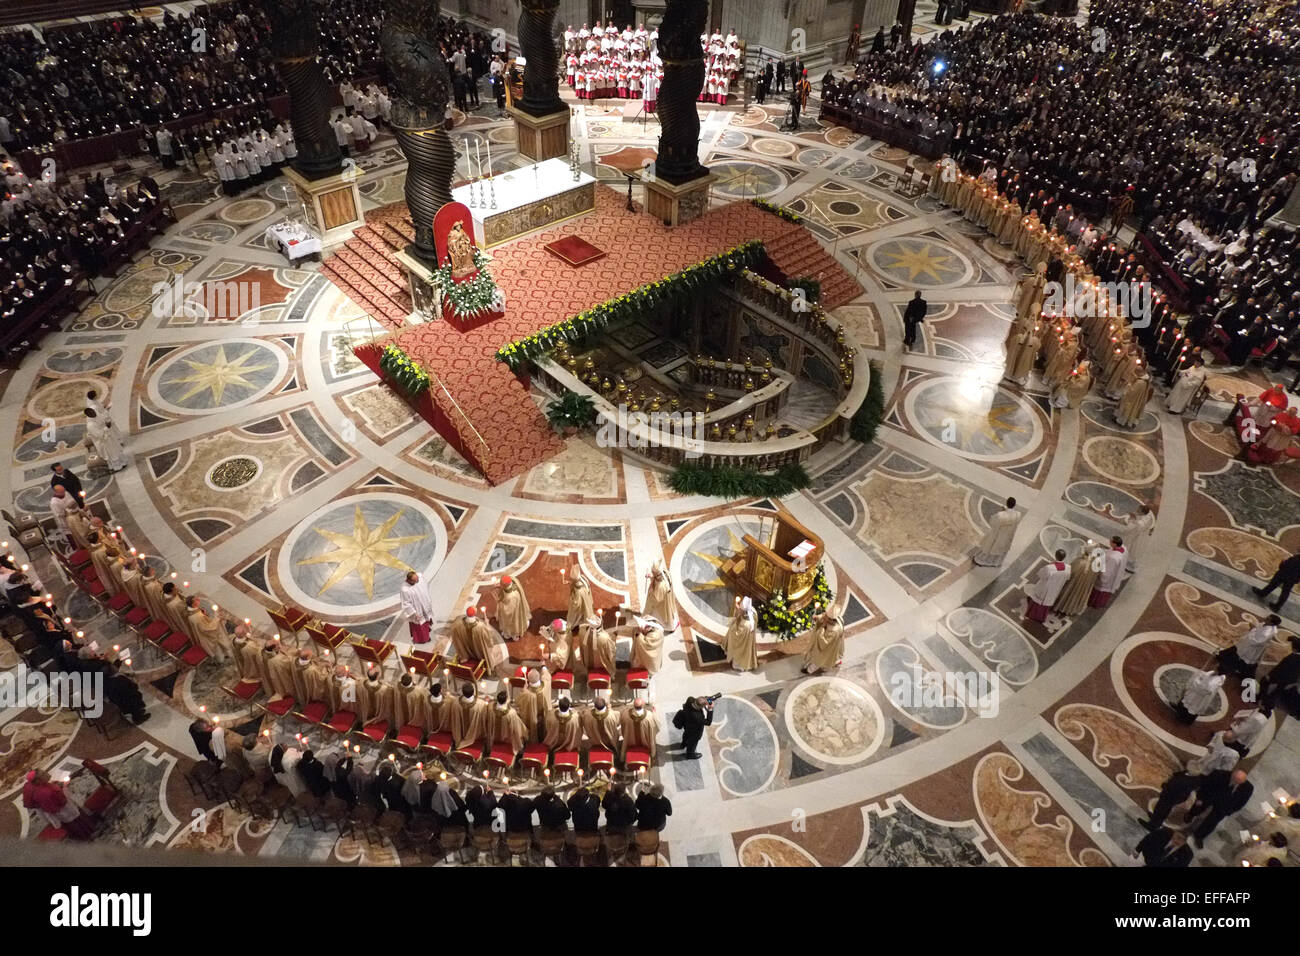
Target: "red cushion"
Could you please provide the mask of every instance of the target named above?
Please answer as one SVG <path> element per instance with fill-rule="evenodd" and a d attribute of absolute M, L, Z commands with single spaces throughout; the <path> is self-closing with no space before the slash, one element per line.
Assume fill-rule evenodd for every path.
<path fill-rule="evenodd" d="M 625 759 L 626 766 L 648 766 L 650 762 L 650 758 L 649 751 L 643 748 L 628 748 Z"/>
<path fill-rule="evenodd" d="M 295 703 L 295 698 L 291 697 L 281 697 L 270 701 L 265 705 L 265 709 L 277 717 L 283 717 L 291 710 Z"/>
<path fill-rule="evenodd" d="M 81 586 L 84 591 L 94 598 L 98 598 L 106 592 L 105 586 L 98 579 L 83 581 Z"/>
<path fill-rule="evenodd" d="M 483 752 L 483 746 L 479 743 L 471 743 L 454 751 L 455 755 L 474 761 L 481 759 Z"/>
<path fill-rule="evenodd" d="M 427 739 L 424 745 L 426 748 L 435 750 L 445 755 L 451 752 L 453 744 L 451 734 L 447 732 L 436 732 L 428 735 Z"/>
<path fill-rule="evenodd" d="M 524 749 L 522 759 L 523 763 L 535 763 L 539 765 L 545 765 L 549 756 L 549 752 L 545 746 L 541 744 L 527 744 Z"/>
<path fill-rule="evenodd" d="M 419 726 L 412 724 L 407 724 L 400 728 L 394 738 L 395 742 L 409 749 L 413 749 L 418 746 L 423 735 L 423 730 Z"/>
<path fill-rule="evenodd" d="M 93 566 L 89 566 L 82 570 L 81 577 L 83 581 L 99 581 L 96 571 Z"/>
<path fill-rule="evenodd" d="M 307 704 L 297 713 L 301 718 L 310 723 L 320 723 L 323 719 L 328 711 L 328 705 L 320 701 L 312 701 Z"/>
<path fill-rule="evenodd" d="M 509 678 L 509 683 L 513 686 L 518 687 L 522 687 L 526 686 L 527 680 L 527 673 L 528 667 L 521 665 L 516 670 Z"/>
<path fill-rule="evenodd" d="M 588 753 L 588 764 L 593 767 L 598 766 L 607 766 L 612 767 L 613 763 L 613 756 L 612 752 L 608 750 L 592 748 Z M 558 764 L 559 757 L 558 753 L 555 758 Z"/>
<path fill-rule="evenodd" d="M 587 680 L 588 687 L 594 687 L 607 688 L 610 684 L 611 679 L 609 673 L 602 669 L 592 669 L 588 671 Z"/>
<path fill-rule="evenodd" d="M 167 634 L 169 629 L 167 624 L 162 621 L 152 621 L 143 632 L 144 637 L 151 641 L 156 642 L 164 638 Z"/>
<path fill-rule="evenodd" d="M 167 652 L 171 654 L 178 654 L 188 643 L 188 638 L 184 635 L 173 631 L 160 645 Z"/>
<path fill-rule="evenodd" d="M 100 785 L 84 803 L 84 809 L 88 812 L 94 814 L 102 813 L 112 802 L 119 792 L 114 787 L 107 785 Z"/>
<path fill-rule="evenodd" d="M 351 730 L 357 721 L 357 717 L 355 713 L 350 711 L 342 710 L 332 714 L 328 720 L 324 722 L 324 726 L 338 733 L 345 733 Z"/>
<path fill-rule="evenodd" d="M 551 677 L 551 683 L 553 688 L 566 689 L 572 688 L 574 680 L 572 672 L 566 671 L 558 671 Z"/>
<path fill-rule="evenodd" d="M 489 761 L 507 766 L 513 765 L 517 753 L 506 743 L 498 742 L 493 744 L 492 748 L 488 756 Z"/>
<path fill-rule="evenodd" d="M 196 667 L 207 659 L 209 655 L 199 645 L 194 645 L 180 655 L 180 660 L 189 666 Z"/>
<path fill-rule="evenodd" d="M 107 606 L 114 611 L 122 611 L 132 606 L 130 598 L 126 591 L 120 591 L 107 602 Z"/>
<path fill-rule="evenodd" d="M 80 569 L 90 562 L 90 555 L 87 549 L 80 549 L 73 552 L 64 560 L 75 569 Z"/>
<path fill-rule="evenodd" d="M 289 623 L 292 630 L 298 630 L 309 619 L 309 615 L 304 611 L 298 608 L 292 608 L 286 607 L 282 615 Z"/>
<path fill-rule="evenodd" d="M 38 841 L 53 842 L 61 841 L 67 838 L 67 833 L 66 829 L 53 827 L 48 824 L 37 837 Z"/>
<path fill-rule="evenodd" d="M 556 751 L 552 758 L 552 765 L 557 769 L 576 769 L 579 763 L 579 754 L 574 751 Z"/>
<path fill-rule="evenodd" d="M 129 626 L 138 627 L 148 620 L 148 611 L 144 608 L 138 607 L 134 607 L 125 615 L 124 620 Z"/>
<path fill-rule="evenodd" d="M 243 700 L 249 700 L 257 694 L 260 688 L 260 680 L 242 679 L 235 687 L 226 689 L 228 693 Z"/>
<path fill-rule="evenodd" d="M 635 685 L 643 687 L 648 685 L 650 677 L 648 670 L 642 669 L 632 669 L 627 672 L 626 681 L 629 686 Z"/>
<path fill-rule="evenodd" d="M 382 741 L 387 735 L 389 724 L 388 720 L 378 719 L 365 724 L 361 729 L 361 733 L 371 739 L 377 742 Z"/>

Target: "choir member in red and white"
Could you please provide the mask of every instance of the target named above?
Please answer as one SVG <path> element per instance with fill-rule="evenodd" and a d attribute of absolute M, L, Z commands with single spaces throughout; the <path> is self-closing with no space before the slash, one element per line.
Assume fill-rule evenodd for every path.
<path fill-rule="evenodd" d="M 414 571 L 409 571 L 400 590 L 400 602 L 403 613 L 407 620 L 411 639 L 414 644 L 429 643 L 432 617 L 432 607 L 427 586 L 422 583 L 419 574 Z"/>
<path fill-rule="evenodd" d="M 1089 599 L 1089 606 L 1096 608 L 1103 608 L 1107 607 L 1113 595 L 1119 588 L 1128 559 L 1121 536 L 1112 536 L 1110 549 L 1102 553 L 1102 566 L 1098 574 L 1098 578 Z"/>
<path fill-rule="evenodd" d="M 1067 553 L 1059 548 L 1055 553 L 1053 562 L 1046 565 L 1039 570 L 1032 584 L 1026 588 L 1028 603 L 1026 614 L 1027 619 L 1041 623 L 1045 622 L 1053 606 L 1070 577 L 1070 569 L 1065 560 Z"/>

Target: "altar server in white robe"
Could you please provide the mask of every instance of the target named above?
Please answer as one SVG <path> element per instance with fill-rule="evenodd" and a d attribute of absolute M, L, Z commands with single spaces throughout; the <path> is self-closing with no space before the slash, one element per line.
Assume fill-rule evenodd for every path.
<path fill-rule="evenodd" d="M 1179 372 L 1174 385 L 1167 399 L 1167 407 L 1170 412 L 1182 414 L 1208 377 L 1204 365 L 1204 360 L 1199 356 L 1194 360 L 1192 365 Z"/>
<path fill-rule="evenodd" d="M 1272 722 L 1272 711 L 1261 708 L 1256 708 L 1249 711 L 1239 712 L 1230 727 L 1236 739 L 1236 743 L 1244 756 L 1250 751 L 1263 734 L 1265 730 Z"/>
<path fill-rule="evenodd" d="M 111 412 L 111 406 L 102 400 L 95 389 L 89 389 L 86 394 L 84 408 L 95 412 L 95 417 L 108 428 L 120 444 L 125 445 L 125 437 L 113 420 Z"/>
<path fill-rule="evenodd" d="M 1102 566 L 1098 574 L 1098 578 L 1089 599 L 1089 607 L 1106 608 L 1114 594 L 1119 588 L 1127 563 L 1127 553 L 1120 536 L 1112 536 L 1110 549 L 1104 551 L 1101 557 Z"/>
<path fill-rule="evenodd" d="M 1218 669 L 1224 673 L 1233 673 L 1243 677 L 1253 677 L 1260 661 L 1269 647 L 1276 639 L 1281 619 L 1277 614 L 1270 614 L 1264 621 L 1250 628 L 1239 637 L 1233 646 L 1220 651 L 1218 655 L 1219 664 Z"/>
<path fill-rule="evenodd" d="M 1173 707 L 1181 722 L 1188 724 L 1194 723 L 1198 717 L 1207 715 L 1212 711 L 1220 693 L 1220 689 L 1226 680 L 1226 676 L 1211 670 L 1196 673 L 1189 680 L 1180 699 Z"/>
<path fill-rule="evenodd" d="M 974 563 L 978 565 L 993 567 L 1001 565 L 1010 549 L 1018 524 L 1023 516 L 1015 510 L 1017 501 L 1013 498 L 1008 498 L 1004 508 L 991 517 L 988 530 L 972 551 L 971 556 Z"/>
<path fill-rule="evenodd" d="M 1126 533 L 1128 559 L 1127 564 L 1127 570 L 1132 573 L 1138 569 L 1138 552 L 1141 545 L 1153 532 L 1156 519 L 1150 507 L 1144 504 L 1139 506 L 1138 511 L 1125 517 L 1124 524 L 1129 529 Z"/>
<path fill-rule="evenodd" d="M 119 471 L 125 468 L 129 461 L 122 444 L 111 428 L 105 425 L 96 415 L 94 411 L 88 408 L 84 413 L 87 419 L 86 430 L 87 437 L 97 453 L 107 464 L 111 471 Z"/>
<path fill-rule="evenodd" d="M 405 577 L 405 582 L 400 589 L 400 603 L 402 611 L 408 623 L 408 629 L 413 644 L 429 643 L 433 611 L 427 585 L 422 582 L 418 573 L 410 570 Z"/>
<path fill-rule="evenodd" d="M 1028 603 L 1026 614 L 1027 619 L 1041 623 L 1045 622 L 1052 608 L 1070 577 L 1070 569 L 1066 561 L 1066 552 L 1059 548 L 1055 553 L 1053 561 L 1039 570 L 1032 584 L 1026 588 Z"/>

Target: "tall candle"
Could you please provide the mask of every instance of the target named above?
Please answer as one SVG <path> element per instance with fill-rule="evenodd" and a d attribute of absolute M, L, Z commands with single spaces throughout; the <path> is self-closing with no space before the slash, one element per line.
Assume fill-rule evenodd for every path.
<path fill-rule="evenodd" d="M 476 150 L 476 157 L 478 169 L 478 177 L 482 179 L 482 159 L 480 147 L 480 141 L 476 140 L 475 142 Z"/>
<path fill-rule="evenodd" d="M 492 175 L 492 164 L 490 150 L 490 140 L 485 139 L 485 143 L 487 155 L 487 161 L 488 173 L 489 179 Z"/>

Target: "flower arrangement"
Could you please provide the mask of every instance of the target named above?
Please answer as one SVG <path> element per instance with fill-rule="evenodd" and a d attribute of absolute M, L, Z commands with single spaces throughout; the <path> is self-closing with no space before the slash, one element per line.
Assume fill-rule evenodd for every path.
<path fill-rule="evenodd" d="M 654 281 L 500 348 L 495 355 L 498 360 L 506 363 L 512 370 L 548 352 L 562 341 L 576 342 L 597 331 L 607 328 L 611 323 L 651 314 L 661 307 L 678 303 L 701 292 L 707 286 L 729 273 L 760 265 L 767 255 L 761 240 L 751 240 L 678 272 Z"/>
<path fill-rule="evenodd" d="M 779 206 L 761 198 L 755 198 L 751 200 L 753 205 L 786 221 L 796 224 L 800 224 L 804 221 L 800 215 L 781 206 Z"/>
<path fill-rule="evenodd" d="M 792 290 L 797 289 L 804 290 L 806 301 L 816 304 L 820 301 L 821 291 L 821 283 L 817 278 L 806 276 L 800 276 L 788 280 L 787 287 Z"/>
<path fill-rule="evenodd" d="M 496 309 L 500 299 L 500 291 L 487 267 L 489 259 L 482 251 L 473 247 L 473 259 L 478 272 L 472 279 L 460 281 L 452 280 L 450 261 L 441 266 L 433 273 L 432 281 L 439 289 L 444 301 L 448 302 L 458 317 L 469 318 Z"/>
<path fill-rule="evenodd" d="M 814 618 L 832 603 L 832 596 L 823 567 L 819 564 L 813 575 L 813 600 L 798 611 L 789 610 L 784 595 L 778 594 L 769 602 L 755 603 L 758 627 L 763 631 L 775 634 L 782 640 L 788 640 L 813 626 Z"/>
<path fill-rule="evenodd" d="M 885 412 L 885 402 L 880 365 L 874 360 L 869 363 L 870 375 L 867 394 L 850 421 L 850 436 L 855 440 L 866 443 L 872 441 Z"/>
<path fill-rule="evenodd" d="M 380 368 L 401 390 L 411 397 L 415 397 L 429 388 L 430 384 L 429 375 L 419 364 L 415 362 L 401 349 L 395 345 L 389 344 L 385 346 L 379 362 Z"/>

